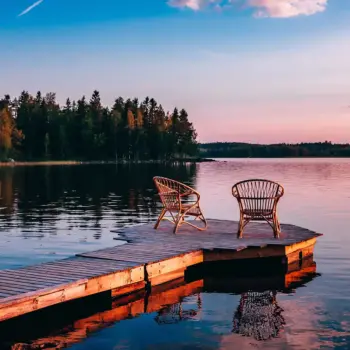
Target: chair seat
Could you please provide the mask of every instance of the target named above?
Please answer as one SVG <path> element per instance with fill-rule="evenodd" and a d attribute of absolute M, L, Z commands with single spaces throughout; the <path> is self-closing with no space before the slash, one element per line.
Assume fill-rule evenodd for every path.
<path fill-rule="evenodd" d="M 273 212 L 272 210 L 268 210 L 250 209 L 245 209 L 242 211 L 244 215 L 246 215 L 250 217 L 259 218 L 271 218 L 273 214 Z"/>
<path fill-rule="evenodd" d="M 196 205 L 196 206 L 189 210 L 186 214 L 191 215 L 201 215 L 201 211 L 199 205 Z M 187 210 L 192 207 L 194 203 L 183 203 L 181 207 L 180 213 L 183 213 Z M 169 210 L 173 212 L 179 212 L 179 206 L 175 205 L 174 206 L 168 207 L 166 208 Z"/>

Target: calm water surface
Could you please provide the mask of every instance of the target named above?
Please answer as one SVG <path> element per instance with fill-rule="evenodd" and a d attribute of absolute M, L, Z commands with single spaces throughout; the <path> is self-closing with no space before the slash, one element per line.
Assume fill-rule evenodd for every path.
<path fill-rule="evenodd" d="M 156 218 L 159 208 L 152 181 L 154 174 L 175 178 L 196 187 L 202 195 L 201 201 L 203 210 L 208 218 L 238 219 L 238 207 L 231 195 L 231 187 L 235 182 L 249 178 L 267 178 L 283 183 L 286 193 L 279 205 L 279 215 L 282 223 L 290 223 L 306 227 L 324 234 L 318 241 L 315 252 L 318 276 L 288 292 L 269 290 L 267 295 L 274 295 L 269 305 L 278 305 L 278 312 L 274 311 L 274 319 L 285 325 L 277 327 L 279 331 L 267 340 L 259 341 L 253 336 L 242 337 L 233 330 L 237 328 L 237 310 L 242 301 L 247 299 L 247 293 L 228 292 L 224 289 L 201 290 L 200 313 L 176 323 L 156 323 L 158 312 L 153 312 L 112 324 L 107 328 L 80 338 L 74 349 L 198 349 L 272 348 L 285 349 L 350 349 L 350 252 L 350 160 L 344 159 L 260 160 L 251 159 L 247 160 L 224 160 L 220 162 L 172 166 L 150 165 L 121 165 L 30 167 L 0 168 L 0 269 L 18 267 L 67 257 L 77 253 L 118 244 L 114 230 L 127 225 L 152 221 Z M 191 310 L 198 308 L 198 294 L 183 297 L 182 308 Z"/>

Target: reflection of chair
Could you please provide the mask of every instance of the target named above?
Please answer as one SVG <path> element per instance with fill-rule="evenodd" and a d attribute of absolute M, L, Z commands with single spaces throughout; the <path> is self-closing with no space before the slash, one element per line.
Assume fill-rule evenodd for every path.
<path fill-rule="evenodd" d="M 272 227 L 275 238 L 278 238 L 280 234 L 280 226 L 277 214 L 277 206 L 279 199 L 284 195 L 284 190 L 282 186 L 272 181 L 256 179 L 239 182 L 232 187 L 232 195 L 237 198 L 240 210 L 240 219 L 237 237 L 242 239 L 244 227 L 251 221 L 265 221 Z"/>
<path fill-rule="evenodd" d="M 154 181 L 158 191 L 163 207 L 162 211 L 154 228 L 157 229 L 162 219 L 163 220 L 167 220 L 171 222 L 175 225 L 174 232 L 175 234 L 181 224 L 186 223 L 200 230 L 205 230 L 207 226 L 207 223 L 199 204 L 200 194 L 190 187 L 176 181 L 162 177 L 154 177 Z M 188 216 L 193 216 L 194 220 L 198 219 L 202 221 L 205 227 L 199 227 L 190 222 L 184 220 Z M 170 214 L 170 217 L 165 217 L 166 212 Z"/>
<path fill-rule="evenodd" d="M 254 338 L 257 340 L 267 340 L 276 337 L 284 326 L 285 322 L 283 315 L 282 316 L 283 309 L 278 306 L 276 299 L 276 292 L 270 291 L 263 292 L 249 292 L 242 294 L 240 303 L 234 316 L 233 325 L 233 332 L 245 336 L 249 336 Z"/>
<path fill-rule="evenodd" d="M 183 307 L 181 300 L 178 304 L 169 305 L 159 310 L 157 315 L 154 320 L 160 325 L 165 324 L 173 324 L 178 323 L 185 320 L 194 319 L 198 314 L 201 308 L 202 304 L 200 294 L 197 294 L 197 310 L 192 309 L 186 310 Z"/>

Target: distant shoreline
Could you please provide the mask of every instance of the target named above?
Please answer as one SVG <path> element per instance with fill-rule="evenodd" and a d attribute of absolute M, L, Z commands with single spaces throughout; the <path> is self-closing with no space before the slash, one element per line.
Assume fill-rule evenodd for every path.
<path fill-rule="evenodd" d="M 182 163 L 203 163 L 223 161 L 230 159 L 244 160 L 251 159 L 350 159 L 350 156 L 327 156 L 321 155 L 319 156 L 290 156 L 250 157 L 237 156 L 233 157 L 218 156 L 211 158 L 196 158 L 192 159 L 188 158 L 165 160 L 141 160 L 135 161 L 131 160 L 129 161 L 125 160 L 113 161 L 77 161 L 73 160 L 69 161 L 24 161 L 4 162 L 0 162 L 0 167 L 34 166 L 48 166 L 91 165 L 114 165 L 122 164 L 126 165 L 128 164 L 132 165 L 143 164 L 159 164 Z"/>
<path fill-rule="evenodd" d="M 218 161 L 226 159 L 323 159 L 341 159 L 339 158 L 346 159 L 350 159 L 350 155 L 348 156 L 344 156 L 328 155 L 330 156 L 324 155 L 318 155 L 320 156 L 314 155 L 310 155 L 312 156 L 252 156 L 248 157 L 242 156 L 216 156 L 212 157 L 214 161 Z"/>
<path fill-rule="evenodd" d="M 132 165 L 143 164 L 159 164 L 182 163 L 199 163 L 218 162 L 227 160 L 232 159 L 242 160 L 253 159 L 350 159 L 350 156 L 345 156 L 323 155 L 317 156 L 314 155 L 310 156 L 271 156 L 267 157 L 265 156 L 261 157 L 255 156 L 250 157 L 238 156 L 231 157 L 229 156 L 216 156 L 212 158 L 203 157 L 193 158 L 183 158 L 167 160 L 129 160 L 107 161 L 101 161 L 103 160 L 95 161 L 61 160 L 62 161 L 28 161 L 0 162 L 0 167 L 34 166 L 42 166 L 87 165 L 114 165 L 122 164 L 126 165 L 128 164 Z"/>
<path fill-rule="evenodd" d="M 178 159 L 162 160 L 129 160 L 107 161 L 79 161 L 75 160 L 49 161 L 22 161 L 4 162 L 0 162 L 0 167 L 28 166 L 43 166 L 66 165 L 95 165 L 118 164 L 152 164 L 185 163 L 194 163 L 211 162 L 215 162 L 215 159 L 205 158 L 176 158 Z"/>
<path fill-rule="evenodd" d="M 214 143 L 200 144 L 199 149 L 199 157 L 222 158 L 274 158 L 350 158 L 350 144 L 335 144 L 327 141 L 325 142 L 290 144 L 254 144 L 231 142 L 233 143 L 226 143 L 220 142 Z"/>

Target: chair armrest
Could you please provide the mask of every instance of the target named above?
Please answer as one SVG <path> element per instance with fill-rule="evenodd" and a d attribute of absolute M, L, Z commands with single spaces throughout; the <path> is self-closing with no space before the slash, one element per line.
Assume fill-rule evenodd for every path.
<path fill-rule="evenodd" d="M 197 195 L 195 196 L 200 197 L 200 194 L 196 191 L 192 190 L 188 190 L 187 192 L 180 194 L 180 197 L 184 197 L 192 195 Z"/>
<path fill-rule="evenodd" d="M 191 191 L 184 193 L 180 195 L 180 199 L 182 203 L 186 203 L 190 204 L 193 203 L 193 205 L 198 204 L 200 200 L 200 194 L 198 192 L 194 191 Z M 197 197 L 190 200 L 184 201 L 181 199 L 184 197 L 188 197 L 193 195 L 194 196 L 196 196 Z"/>
<path fill-rule="evenodd" d="M 158 192 L 158 195 L 163 196 L 172 196 L 180 194 L 179 193 L 179 192 L 174 190 L 172 191 L 162 192 Z"/>

